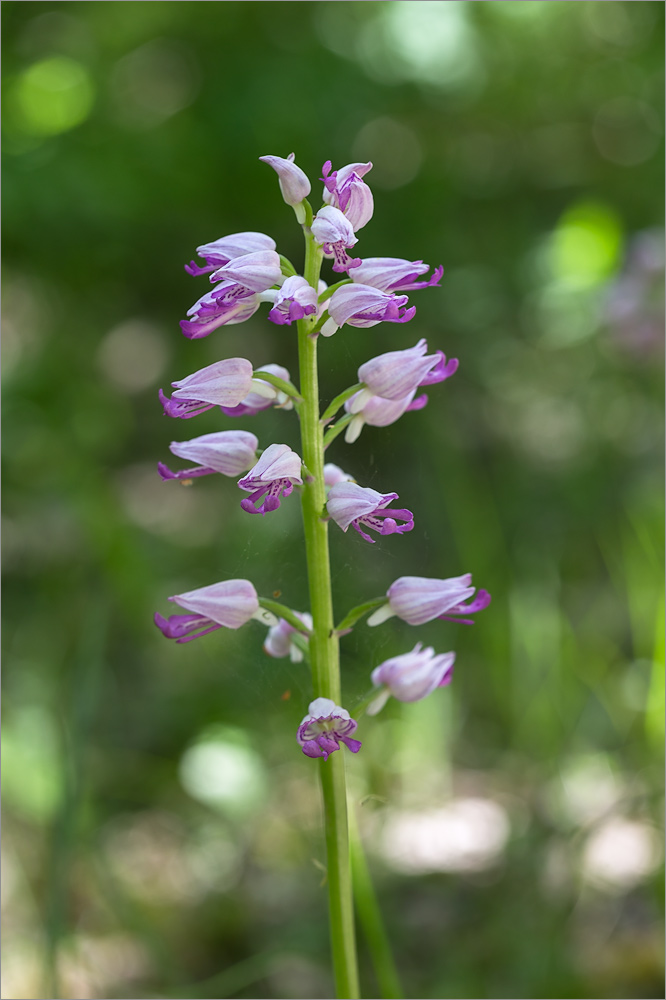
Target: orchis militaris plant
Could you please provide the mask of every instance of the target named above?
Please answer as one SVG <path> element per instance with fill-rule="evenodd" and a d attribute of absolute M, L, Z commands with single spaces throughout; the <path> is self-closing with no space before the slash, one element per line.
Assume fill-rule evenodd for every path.
<path fill-rule="evenodd" d="M 382 322 L 405 324 L 417 313 L 407 294 L 438 286 L 444 270 L 421 262 L 392 257 L 357 258 L 358 231 L 371 220 L 375 204 L 365 179 L 373 164 L 351 163 L 333 171 L 331 160 L 322 165 L 322 204 L 315 215 L 307 199 L 312 184 L 291 153 L 287 158 L 271 155 L 259 158 L 276 171 L 283 200 L 293 208 L 305 238 L 305 262 L 302 276 L 278 251 L 271 236 L 251 231 L 228 235 L 196 247 L 203 264 L 192 261 L 184 267 L 188 274 L 211 283 L 179 324 L 188 339 L 207 337 L 220 327 L 243 322 L 268 303 L 268 320 L 279 327 L 295 327 L 300 371 L 295 385 L 288 370 L 275 362 L 256 368 L 245 358 L 225 358 L 172 383 L 172 394 L 158 393 L 166 416 L 187 420 L 217 406 L 223 418 L 248 418 L 268 408 L 292 411 L 300 422 L 301 445 L 298 453 L 284 443 L 260 442 L 250 430 L 230 428 L 169 444 L 172 454 L 194 465 L 175 472 L 160 461 L 158 471 L 163 480 L 189 480 L 216 473 L 237 479 L 237 487 L 247 495 L 239 503 L 244 512 L 276 517 L 282 501 L 296 490 L 301 500 L 310 603 L 309 611 L 298 611 L 259 595 L 249 580 L 223 580 L 169 598 L 188 613 L 154 618 L 163 635 L 183 644 L 221 628 L 238 629 L 254 619 L 266 628 L 262 647 L 270 657 L 310 662 L 313 697 L 296 733 L 296 745 L 307 758 L 317 758 L 324 806 L 331 945 L 338 998 L 359 998 L 353 913 L 345 766 L 345 752 L 359 753 L 363 745 L 355 736 L 363 710 L 375 716 L 391 697 L 406 703 L 423 699 L 451 681 L 455 654 L 417 646 L 377 664 L 370 674 L 370 694 L 351 712 L 343 706 L 338 643 L 366 614 L 372 627 L 394 616 L 416 627 L 434 619 L 473 624 L 470 616 L 488 606 L 491 595 L 472 586 L 470 573 L 444 579 L 404 576 L 392 582 L 386 594 L 351 609 L 335 624 L 327 530 L 331 520 L 346 533 L 351 526 L 366 542 L 414 531 L 412 511 L 391 506 L 399 497 L 358 483 L 353 475 L 324 459 L 326 448 L 344 431 L 347 444 L 355 442 L 365 424 L 381 428 L 428 403 L 419 389 L 445 381 L 455 374 L 459 363 L 436 348 L 430 355 L 425 338 L 399 351 L 378 354 L 359 366 L 356 383 L 341 391 L 326 409 L 320 406 L 317 357 L 320 336 L 344 335 L 344 327 L 356 327 L 371 347 L 381 343 L 372 329 Z M 324 258 L 331 259 L 335 282 L 330 289 L 319 278 Z M 363 893 L 368 893 L 369 880 L 355 843 L 355 866 L 363 875 Z M 386 941 L 376 942 L 369 947 L 386 956 Z"/>

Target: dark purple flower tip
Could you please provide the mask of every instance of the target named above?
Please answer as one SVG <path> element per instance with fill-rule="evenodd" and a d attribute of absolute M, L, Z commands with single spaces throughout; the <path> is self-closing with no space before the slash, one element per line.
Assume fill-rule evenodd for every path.
<path fill-rule="evenodd" d="M 176 474 L 169 469 L 164 463 L 158 461 L 158 472 L 161 478 L 165 481 L 174 479 L 178 478 Z"/>
<path fill-rule="evenodd" d="M 490 593 L 483 589 L 480 589 L 472 601 L 467 605 L 460 605 L 461 609 L 468 613 L 473 613 L 484 609 L 490 605 L 491 601 L 491 597 Z"/>
<path fill-rule="evenodd" d="M 300 320 L 307 316 L 314 314 L 316 311 L 316 306 L 312 305 L 308 305 L 304 306 L 295 301 L 290 302 L 288 312 L 286 313 L 277 307 L 272 308 L 268 314 L 268 319 L 277 325 L 291 325 L 292 322 Z"/>
<path fill-rule="evenodd" d="M 177 416 L 177 406 L 174 405 L 175 401 L 172 401 L 164 392 L 160 387 L 158 395 L 161 405 L 163 406 L 164 414 L 173 417 Z"/>
<path fill-rule="evenodd" d="M 414 316 L 416 312 L 416 306 L 411 306 L 403 311 L 398 317 L 392 321 L 403 323 L 410 321 Z"/>
<path fill-rule="evenodd" d="M 327 160 L 324 164 L 322 170 L 323 176 L 319 178 L 326 187 L 327 191 L 332 192 L 336 187 L 337 170 L 329 177 L 332 167 L 332 160 Z"/>
<path fill-rule="evenodd" d="M 440 282 L 443 275 L 444 269 L 441 265 L 434 270 L 430 279 L 426 281 L 414 281 L 411 275 L 407 279 L 411 283 L 400 283 L 400 289 L 404 291 L 419 290 L 429 287 L 440 287 Z"/>
<path fill-rule="evenodd" d="M 154 622 L 156 626 L 160 629 L 165 636 L 171 638 L 169 622 L 160 614 L 156 612 L 154 616 Z"/>
<path fill-rule="evenodd" d="M 351 258 L 340 244 L 330 245 L 335 254 L 335 261 L 332 267 L 333 272 L 344 273 L 351 269 L 360 266 L 362 262 L 362 258 Z"/>
<path fill-rule="evenodd" d="M 362 523 L 358 520 L 352 521 L 351 527 L 356 530 L 363 539 L 372 544 L 376 543 L 376 539 L 373 538 L 365 532 L 362 529 L 360 525 Z"/>
<path fill-rule="evenodd" d="M 184 268 L 187 273 L 192 276 L 198 276 L 206 274 L 216 269 L 216 265 L 208 265 L 205 267 L 201 267 L 193 260 L 188 264 L 184 265 Z"/>
<path fill-rule="evenodd" d="M 412 401 L 407 407 L 405 412 L 421 410 L 427 405 L 428 401 L 428 395 L 424 393 L 412 400 Z"/>
<path fill-rule="evenodd" d="M 256 507 L 252 501 L 252 499 L 248 497 L 243 499 L 240 504 L 241 508 L 245 511 L 251 514 L 255 514 L 264 513 L 261 511 Z"/>
<path fill-rule="evenodd" d="M 451 377 L 457 370 L 459 366 L 459 362 L 457 358 L 452 358 L 447 362 L 445 354 L 439 350 L 437 353 L 439 359 L 435 366 L 424 376 L 419 386 L 420 387 L 441 382 Z"/>
<path fill-rule="evenodd" d="M 315 314 L 317 310 L 316 305 L 309 304 L 304 306 L 294 300 L 290 305 L 289 310 L 289 322 L 297 321 L 302 319 L 307 316 Z"/>
<path fill-rule="evenodd" d="M 189 339 L 200 339 L 210 334 L 214 328 L 208 324 L 204 324 L 183 320 L 179 324 L 184 335 Z"/>
<path fill-rule="evenodd" d="M 446 672 L 439 683 L 438 687 L 447 686 L 450 684 L 453 678 L 454 666 L 452 663 Z"/>
<path fill-rule="evenodd" d="M 223 627 L 205 616 L 197 614 L 181 615 L 173 615 L 166 619 L 156 612 L 153 620 L 165 637 L 174 639 L 179 643 L 187 642 Z"/>
<path fill-rule="evenodd" d="M 356 753 L 361 749 L 362 742 L 337 732 L 335 733 L 323 733 L 310 740 L 305 741 L 302 745 L 301 750 L 308 756 L 313 758 L 322 757 L 327 760 L 329 756 L 340 748 L 339 743 L 343 742 L 351 752 Z"/>
<path fill-rule="evenodd" d="M 339 744 L 337 734 L 330 734 L 322 733 L 316 740 L 324 753 L 328 755 L 339 749 Z"/>
<path fill-rule="evenodd" d="M 323 733 L 311 740 L 305 741 L 302 745 L 302 751 L 308 756 L 314 758 L 323 757 L 326 761 L 331 754 L 339 749 L 338 735 Z"/>
<path fill-rule="evenodd" d="M 161 388 L 159 391 L 159 398 L 164 410 L 165 415 L 176 418 L 181 418 L 185 419 L 193 417 L 212 408 L 214 404 L 206 403 L 196 400 L 191 400 L 168 398 Z"/>
<path fill-rule="evenodd" d="M 269 493 L 263 502 L 259 507 L 255 506 L 257 502 L 267 491 L 269 487 L 265 486 L 241 501 L 241 508 L 248 513 L 259 514 L 265 515 L 265 514 L 278 509 L 281 505 L 278 496 Z M 288 495 L 287 490 L 285 490 L 285 495 Z"/>
<path fill-rule="evenodd" d="M 186 480 L 210 474 L 214 474 L 217 470 L 208 467 L 200 466 L 195 466 L 189 469 L 181 470 L 174 472 L 167 467 L 164 463 L 158 461 L 158 472 L 163 481 L 172 480 Z"/>
<path fill-rule="evenodd" d="M 316 740 L 309 740 L 303 743 L 301 748 L 303 753 L 312 758 L 324 757 L 327 760 L 328 754 L 323 751 Z M 334 749 L 338 749 L 337 745 Z"/>
<path fill-rule="evenodd" d="M 488 607 L 491 602 L 491 594 L 485 590 L 480 589 L 472 600 L 467 604 L 461 603 L 449 609 L 447 613 L 438 617 L 442 620 L 444 620 L 471 625 L 475 623 L 472 619 L 462 618 L 458 617 L 459 615 L 476 613 Z"/>
<path fill-rule="evenodd" d="M 376 540 L 362 530 L 361 525 L 368 526 L 382 535 L 387 535 L 396 533 L 401 534 L 413 530 L 414 520 L 412 512 L 406 509 L 391 509 L 385 510 L 378 509 L 371 514 L 360 517 L 352 522 L 351 526 L 367 541 L 373 544 Z M 405 524 L 399 525 L 396 519 L 405 521 Z"/>
<path fill-rule="evenodd" d="M 391 510 L 390 515 L 384 518 L 380 533 L 382 535 L 387 535 L 395 533 L 405 533 L 413 530 L 414 526 L 414 519 L 411 511 L 404 509 Z M 399 526 L 395 518 L 399 518 L 407 522 Z M 376 512 L 381 516 L 382 512 Z"/>
<path fill-rule="evenodd" d="M 286 315 L 277 308 L 272 308 L 268 314 L 268 319 L 277 325 L 290 325 L 291 321 L 290 317 Z"/>

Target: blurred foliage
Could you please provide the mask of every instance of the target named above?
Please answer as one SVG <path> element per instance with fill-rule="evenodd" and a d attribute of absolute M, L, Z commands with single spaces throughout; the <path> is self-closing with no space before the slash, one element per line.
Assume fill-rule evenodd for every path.
<path fill-rule="evenodd" d="M 297 751 L 293 736 L 310 695 L 306 670 L 263 655 L 258 624 L 177 647 L 154 630 L 151 614 L 172 594 L 225 578 L 245 577 L 299 610 L 307 606 L 297 501 L 265 519 L 244 517 L 232 482 L 161 483 L 154 472 L 172 436 L 193 436 L 222 426 L 212 410 L 184 428 L 163 419 L 156 388 L 227 355 L 296 367 L 294 336 L 260 316 L 191 344 L 176 326 L 206 284 L 182 271 L 197 245 L 238 230 L 264 230 L 298 263 L 301 234 L 259 154 L 291 152 L 313 179 L 324 161 L 374 160 L 375 218 L 361 233 L 360 254 L 421 258 L 446 267 L 443 288 L 413 297 L 419 311 L 412 325 L 343 330 L 321 346 L 322 385 L 327 399 L 354 380 L 360 362 L 421 338 L 462 361 L 457 377 L 431 392 L 429 406 L 384 430 L 367 428 L 353 448 L 337 439 L 330 457 L 369 486 L 397 492 L 418 517 L 414 533 L 375 545 L 332 531 L 334 582 L 340 610 L 380 593 L 403 573 L 444 577 L 469 571 L 494 597 L 474 629 L 436 622 L 416 632 L 394 619 L 376 631 L 360 625 L 343 641 L 345 702 L 365 691 L 371 666 L 421 640 L 457 652 L 455 683 L 421 704 L 391 707 L 359 727 L 365 750 L 348 764 L 363 835 L 408 997 L 657 997 L 661 994 L 661 756 L 663 725 L 661 578 L 661 361 L 663 4 L 617 2 L 18 3 L 3 3 L 4 37 L 5 717 L 5 997 L 330 997 L 316 768 Z M 269 411 L 252 419 L 261 442 L 298 443 L 294 415 Z M 377 990 L 363 950 L 365 996 Z"/>

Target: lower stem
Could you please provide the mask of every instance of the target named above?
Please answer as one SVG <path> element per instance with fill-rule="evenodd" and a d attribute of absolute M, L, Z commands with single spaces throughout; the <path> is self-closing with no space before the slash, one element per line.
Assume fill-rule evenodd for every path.
<path fill-rule="evenodd" d="M 400 1000 L 402 993 L 398 974 L 384 923 L 380 906 L 375 892 L 355 817 L 352 811 L 350 817 L 352 867 L 353 874 L 354 896 L 360 925 L 366 939 L 379 987 L 380 996 L 385 1000 Z"/>
<path fill-rule="evenodd" d="M 306 481 L 302 494 L 302 505 L 311 612 L 313 623 L 309 644 L 314 696 L 328 698 L 339 704 L 341 697 L 338 638 L 334 631 L 334 625 L 327 522 L 322 519 L 325 504 L 323 428 L 320 422 L 317 359 L 317 339 L 310 336 L 314 323 L 308 318 L 298 322 L 301 405 L 299 409 L 301 423 L 302 459 L 311 475 L 311 481 Z M 360 996 L 358 978 L 353 907 L 344 758 L 342 749 L 319 763 L 324 809 L 331 944 L 337 996 L 340 1000 L 355 1000 Z M 316 289 L 322 257 L 311 234 L 306 230 L 305 278 Z"/>

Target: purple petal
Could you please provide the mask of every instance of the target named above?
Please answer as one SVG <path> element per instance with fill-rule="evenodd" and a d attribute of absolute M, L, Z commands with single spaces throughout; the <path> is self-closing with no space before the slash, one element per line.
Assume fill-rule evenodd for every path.
<path fill-rule="evenodd" d="M 215 474 L 216 470 L 201 466 L 192 468 L 188 470 L 181 470 L 177 472 L 173 472 L 163 462 L 158 462 L 158 472 L 163 481 L 174 480 L 186 480 L 210 474 Z"/>
<path fill-rule="evenodd" d="M 485 590 L 480 589 L 472 600 L 467 604 L 461 603 L 449 609 L 445 615 L 439 616 L 441 619 L 460 623 L 461 624 L 474 624 L 474 620 L 458 618 L 457 614 L 471 614 L 485 609 L 491 602 L 491 594 Z"/>
<path fill-rule="evenodd" d="M 376 543 L 376 540 L 367 534 L 361 529 L 359 521 L 353 521 L 351 527 L 354 529 L 360 534 L 363 539 L 372 544 Z"/>
<path fill-rule="evenodd" d="M 218 265 L 208 265 L 205 267 L 199 267 L 193 259 L 189 264 L 184 265 L 184 268 L 187 273 L 192 276 L 200 276 L 212 272 Z"/>
<path fill-rule="evenodd" d="M 168 398 L 161 388 L 159 391 L 159 399 L 163 407 L 165 415 L 175 418 L 187 419 L 198 415 L 213 407 L 215 404 L 208 403 L 204 403 L 198 400 L 192 400 Z"/>
<path fill-rule="evenodd" d="M 218 629 L 222 626 L 201 615 L 196 614 L 184 615 L 172 615 L 167 619 L 155 612 L 154 621 L 165 637 L 175 639 L 179 643 L 187 642 L 200 637 L 210 632 Z"/>
<path fill-rule="evenodd" d="M 450 359 L 447 364 L 446 357 L 442 352 L 437 352 L 439 355 L 439 360 L 437 364 L 420 382 L 420 387 L 441 382 L 452 376 L 457 370 L 459 366 L 459 362 L 457 358 Z"/>
<path fill-rule="evenodd" d="M 423 394 L 412 400 L 412 401 L 406 408 L 405 412 L 421 410 L 426 406 L 428 402 L 428 398 L 427 394 Z"/>

